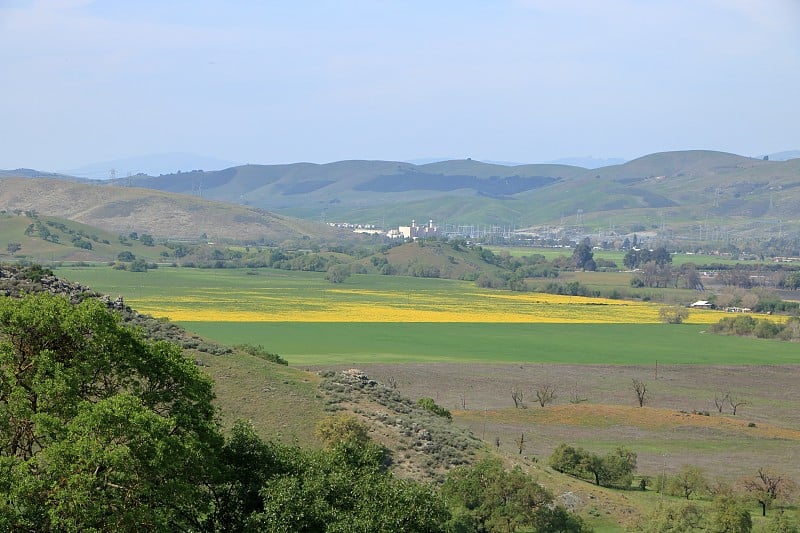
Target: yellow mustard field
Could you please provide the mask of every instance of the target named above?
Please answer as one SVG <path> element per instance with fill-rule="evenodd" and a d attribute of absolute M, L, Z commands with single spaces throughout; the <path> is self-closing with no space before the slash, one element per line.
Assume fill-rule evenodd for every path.
<path fill-rule="evenodd" d="M 659 311 L 663 305 L 642 302 L 533 293 L 505 293 L 477 290 L 459 293 L 447 291 L 404 292 L 355 289 L 328 289 L 316 295 L 261 292 L 235 293 L 219 291 L 199 291 L 196 295 L 165 299 L 150 297 L 137 300 L 136 306 L 139 311 L 156 316 L 165 316 L 176 321 L 252 322 L 400 322 L 573 323 L 660 323 Z M 726 314 L 718 311 L 699 310 L 690 312 L 686 323 L 705 324 L 717 323 Z"/>

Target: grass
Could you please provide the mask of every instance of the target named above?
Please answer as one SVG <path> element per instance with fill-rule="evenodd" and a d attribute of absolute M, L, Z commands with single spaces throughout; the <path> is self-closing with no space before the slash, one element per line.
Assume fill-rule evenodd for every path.
<path fill-rule="evenodd" d="M 316 323 L 321 322 L 356 323 L 367 322 L 416 323 L 659 323 L 659 305 L 637 301 L 576 297 L 528 292 L 523 293 L 478 288 L 474 283 L 453 280 L 371 275 L 356 275 L 339 284 L 327 283 L 322 273 L 276 271 L 267 269 L 253 270 L 163 268 L 145 273 L 133 273 L 94 268 L 63 268 L 58 271 L 62 276 L 82 282 L 111 295 L 122 294 L 131 305 L 141 312 L 181 322 L 233 323 L 268 322 Z M 692 313 L 687 322 L 716 323 L 724 314 L 710 311 Z M 686 304 L 693 299 L 686 296 Z"/>
<path fill-rule="evenodd" d="M 795 344 L 706 334 L 706 324 L 665 325 L 652 322 L 651 312 L 660 306 L 617 301 L 573 299 L 477 289 L 474 284 L 447 280 L 383 276 L 353 276 L 341 285 L 328 284 L 320 273 L 267 270 L 208 270 L 163 268 L 145 273 L 120 272 L 107 268 L 62 268 L 56 273 L 114 296 L 121 294 L 132 307 L 154 312 L 180 309 L 203 320 L 179 320 L 189 330 L 225 344 L 256 343 L 284 357 L 295 367 L 362 368 L 373 378 L 386 383 L 396 378 L 399 393 L 410 398 L 431 397 L 440 405 L 454 411 L 455 422 L 492 446 L 496 437 L 501 441 L 500 452 L 515 457 L 514 438 L 526 433 L 526 454 L 544 463 L 554 447 L 564 441 L 602 453 L 624 443 L 639 454 L 639 473 L 646 475 L 675 471 L 683 464 L 701 465 L 714 477 L 737 479 L 767 464 L 799 478 L 795 457 L 800 451 L 796 417 L 800 404 L 794 393 L 800 360 Z M 224 424 L 238 418 L 250 418 L 265 437 L 314 445 L 313 426 L 326 412 L 317 390 L 317 376 L 241 354 L 234 357 L 197 354 L 205 368 L 214 379 Z M 653 494 L 624 491 L 585 501 L 598 530 L 619 531 L 612 523 L 653 505 Z M 510 310 L 522 315 L 538 301 L 551 315 L 584 319 L 593 312 L 627 317 L 628 323 L 508 323 L 491 320 Z M 376 314 L 386 307 L 454 313 L 463 319 L 478 309 L 486 321 L 374 322 Z M 748 403 L 738 416 L 713 412 L 713 399 L 716 392 L 732 394 Z M 540 469 L 540 475 L 564 491 L 591 492 L 601 489 Z M 544 382 L 559 385 L 557 404 L 541 410 L 535 403 L 533 389 Z M 635 407 L 630 378 L 645 378 L 653 396 L 644 408 Z M 508 390 L 513 383 L 525 387 L 529 409 L 513 410 Z M 363 313 L 329 321 L 300 320 L 326 310 L 334 315 L 348 306 Z M 618 284 L 622 278 L 610 280 L 589 272 L 581 283 Z M 259 321 L 230 320 L 246 312 L 267 316 Z M 572 406 L 568 400 L 573 389 L 589 402 Z M 696 409 L 712 411 L 710 417 L 687 414 Z M 694 319 L 716 316 L 692 312 Z"/>
<path fill-rule="evenodd" d="M 508 247 L 496 246 L 487 246 L 496 254 L 506 252 L 515 257 L 528 256 L 539 254 L 550 260 L 559 257 L 572 257 L 573 248 Z M 765 262 L 750 260 L 740 260 L 722 256 L 698 254 L 675 253 L 673 257 L 673 264 L 677 266 L 688 263 L 699 265 L 719 264 L 728 265 L 733 265 L 741 263 L 752 264 Z M 626 252 L 614 250 L 594 250 L 594 258 L 614 261 L 619 268 L 624 268 L 623 263 Z"/>
<path fill-rule="evenodd" d="M 218 356 L 197 352 L 192 355 L 205 372 L 213 378 L 216 401 L 223 426 L 229 429 L 237 419 L 249 420 L 262 438 L 282 442 L 286 444 L 320 445 L 313 433 L 316 423 L 326 416 L 323 402 L 317 390 L 318 376 L 292 368 L 267 362 L 262 359 L 243 353 L 232 356 Z"/>
<path fill-rule="evenodd" d="M 705 334 L 703 326 L 647 324 L 490 324 L 474 323 L 452 324 L 417 323 L 409 324 L 341 323 L 249 323 L 182 322 L 186 328 L 218 342 L 229 343 L 242 339 L 264 346 L 288 359 L 291 365 L 422 362 L 561 363 L 629 365 L 644 364 L 695 364 L 700 365 L 743 364 L 800 364 L 800 356 L 796 344 Z"/>
<path fill-rule="evenodd" d="M 45 241 L 37 235 L 26 235 L 25 230 L 35 220 L 25 215 L 0 214 L 0 260 L 7 261 L 26 260 L 38 262 L 73 261 L 113 261 L 121 251 L 128 251 L 149 261 L 156 261 L 160 259 L 160 252 L 169 250 L 162 245 L 145 246 L 139 240 L 127 239 L 127 245 L 121 244 L 119 240 L 120 234 L 95 228 L 87 225 L 61 218 L 40 215 L 38 219 L 51 233 L 57 237 L 59 242 Z M 85 235 L 84 239 L 91 242 L 93 250 L 85 250 L 74 246 L 71 240 L 79 231 Z M 22 248 L 13 255 L 7 253 L 7 244 L 12 242 L 20 243 Z M 64 232 L 62 226 L 68 229 Z M 48 222 L 55 224 L 48 226 Z"/>
<path fill-rule="evenodd" d="M 620 365 L 653 364 L 782 364 L 800 363 L 795 344 L 704 334 L 706 324 L 660 325 L 657 304 L 478 289 L 473 283 L 448 280 L 385 276 L 353 276 L 342 284 L 328 284 L 321 273 L 250 270 L 163 268 L 140 274 L 104 268 L 59 268 L 58 275 L 83 283 L 112 296 L 124 295 L 127 304 L 140 311 L 158 316 L 167 316 L 196 333 L 225 344 L 249 343 L 262 345 L 268 350 L 280 354 L 296 365 L 378 362 L 442 361 L 481 362 L 595 363 Z M 689 321 L 715 323 L 723 314 L 698 310 L 690 315 Z"/>
<path fill-rule="evenodd" d="M 517 456 L 514 440 L 524 432 L 526 441 L 525 456 L 536 457 L 542 466 L 558 444 L 565 442 L 603 454 L 622 444 L 638 454 L 638 474 L 653 476 L 662 472 L 675 473 L 684 463 L 702 467 L 710 479 L 725 479 L 732 482 L 754 474 L 760 466 L 773 468 L 796 480 L 800 479 L 800 471 L 796 459 L 800 450 L 800 432 L 797 424 L 800 402 L 795 385 L 800 375 L 800 367 L 759 365 L 738 367 L 724 366 L 660 365 L 657 380 L 652 366 L 570 365 L 548 364 L 505 364 L 404 363 L 361 365 L 362 369 L 376 380 L 394 379 L 400 393 L 413 398 L 428 396 L 453 412 L 455 422 L 468 427 L 491 447 L 499 438 L 501 452 Z M 726 391 L 746 402 L 735 417 L 728 406 L 720 414 L 714 407 L 714 395 Z M 553 404 L 541 409 L 533 392 L 543 384 L 556 385 L 557 396 Z M 639 408 L 631 386 L 632 377 L 646 381 L 650 392 L 645 407 Z M 512 386 L 524 392 L 527 409 L 515 409 L 510 393 Z M 571 401 L 574 393 L 587 400 L 576 404 Z M 709 411 L 708 416 L 692 413 Z"/>

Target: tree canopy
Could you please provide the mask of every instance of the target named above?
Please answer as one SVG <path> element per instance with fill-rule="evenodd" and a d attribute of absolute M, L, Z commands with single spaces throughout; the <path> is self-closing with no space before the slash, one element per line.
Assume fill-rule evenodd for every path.
<path fill-rule="evenodd" d="M 209 503 L 200 490 L 209 474 L 205 459 L 220 442 L 211 401 L 213 397 L 212 384 L 173 344 L 145 341 L 139 334 L 121 325 L 118 317 L 97 300 L 89 299 L 75 306 L 59 296 L 44 293 L 16 299 L 0 297 L 0 466 L 4 485 L 0 505 L 0 525 L 23 529 L 88 529 L 99 527 L 161 529 L 187 523 Z"/>
<path fill-rule="evenodd" d="M 213 406 L 213 384 L 175 344 L 150 340 L 123 323 L 121 317 L 100 300 L 89 297 L 77 305 L 58 295 L 41 293 L 0 299 L 0 530 L 43 531 L 331 531 L 416 532 L 510 530 L 533 527 L 538 531 L 584 531 L 582 520 L 554 504 L 551 494 L 519 469 L 508 471 L 496 460 L 458 469 L 448 477 L 441 492 L 434 486 L 397 478 L 386 468 L 385 450 L 370 440 L 366 427 L 350 416 L 333 416 L 317 428 L 328 448 L 312 451 L 262 440 L 248 423 L 239 422 L 224 439 Z"/>

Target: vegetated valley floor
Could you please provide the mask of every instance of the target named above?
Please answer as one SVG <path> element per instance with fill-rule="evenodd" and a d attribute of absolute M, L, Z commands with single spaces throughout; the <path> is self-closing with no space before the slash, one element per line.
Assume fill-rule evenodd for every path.
<path fill-rule="evenodd" d="M 654 476 L 663 472 L 674 473 L 685 463 L 705 468 L 709 478 L 731 481 L 754 474 L 760 467 L 776 469 L 794 480 L 800 480 L 800 397 L 800 366 L 717 366 L 679 365 L 659 366 L 657 378 L 655 366 L 619 366 L 551 364 L 405 363 L 365 365 L 359 367 L 372 377 L 382 382 L 395 381 L 399 392 L 412 398 L 429 397 L 453 411 L 457 423 L 465 425 L 493 447 L 499 438 L 501 448 L 510 453 L 517 453 L 515 440 L 524 433 L 526 446 L 523 453 L 545 461 L 555 447 L 563 441 L 602 453 L 622 444 L 639 454 L 639 474 Z M 545 385 L 556 386 L 557 397 L 554 403 L 542 408 L 536 400 L 535 391 Z M 633 378 L 646 382 L 648 392 L 646 406 L 639 408 L 632 384 Z M 728 394 L 736 402 L 744 402 L 733 416 L 728 402 L 719 414 L 714 400 Z M 523 391 L 526 409 L 515 409 L 511 396 L 511 387 Z"/>
<path fill-rule="evenodd" d="M 227 344 L 250 342 L 283 355 L 294 367 L 314 369 L 359 367 L 379 382 L 397 381 L 399 392 L 414 399 L 427 396 L 454 412 L 457 423 L 470 427 L 478 437 L 513 454 L 517 436 L 525 434 L 525 454 L 545 461 L 554 447 L 563 441 L 601 452 L 623 444 L 639 454 L 639 473 L 651 476 L 689 464 L 705 467 L 709 476 L 731 480 L 752 475 L 761 467 L 773 468 L 800 482 L 800 421 L 800 356 L 795 343 L 706 334 L 707 324 L 719 319 L 693 311 L 687 325 L 656 324 L 658 306 L 626 305 L 625 323 L 528 323 L 370 322 L 376 304 L 416 310 L 423 306 L 448 304 L 454 317 L 480 300 L 496 303 L 482 311 L 506 310 L 512 301 L 529 306 L 546 296 L 482 291 L 463 281 L 356 275 L 333 288 L 320 273 L 162 269 L 142 274 L 96 269 L 63 269 L 67 278 L 79 280 L 107 294 L 123 294 L 132 307 L 169 315 L 179 303 L 188 313 L 180 322 L 199 335 Z M 233 362 L 212 361 L 218 383 L 232 391 L 240 404 L 236 413 L 249 418 L 258 415 L 257 401 L 285 395 L 285 390 L 260 384 L 256 368 L 237 368 Z M 547 384 L 557 387 L 556 403 L 541 409 L 535 401 L 535 389 Z M 300 423 L 279 428 L 283 438 L 310 437 L 313 422 L 305 423 Z M 638 408 L 631 380 L 639 379 L 648 385 L 648 402 Z M 736 403 L 744 402 L 734 417 L 728 404 L 719 414 L 713 401 L 728 394 Z M 327 310 L 335 322 L 307 322 L 308 310 Z M 299 379 L 298 387 L 286 390 L 313 400 L 313 384 Z M 608 309 L 623 302 L 588 302 L 580 310 L 587 312 Z M 528 409 L 514 409 L 511 386 L 521 389 Z M 335 304 L 349 304 L 355 312 L 342 318 Z M 538 308 L 547 313 L 560 309 L 556 300 Z M 307 414 L 322 417 L 320 405 Z M 251 322 L 254 312 L 268 321 Z M 251 392 L 239 393 L 252 380 Z M 565 300 L 563 306 L 580 300 Z"/>

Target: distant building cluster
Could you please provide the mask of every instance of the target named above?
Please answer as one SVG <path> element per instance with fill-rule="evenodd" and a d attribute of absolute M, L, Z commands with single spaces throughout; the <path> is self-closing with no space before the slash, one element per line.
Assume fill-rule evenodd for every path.
<path fill-rule="evenodd" d="M 395 230 L 391 230 L 387 233 L 387 237 L 394 238 L 415 239 L 420 238 L 435 236 L 439 234 L 439 230 L 437 226 L 434 225 L 433 220 L 429 220 L 428 225 L 418 226 L 415 220 L 412 221 L 410 226 L 400 226 Z"/>
<path fill-rule="evenodd" d="M 441 235 L 439 227 L 434 224 L 433 220 L 429 220 L 427 224 L 423 225 L 417 225 L 416 221 L 412 220 L 410 226 L 400 226 L 397 228 L 386 231 L 379 229 L 374 225 L 368 224 L 336 223 L 332 222 L 328 223 L 331 227 L 343 229 L 352 229 L 354 233 L 381 235 L 391 238 L 414 239 Z"/>
<path fill-rule="evenodd" d="M 381 229 L 377 229 L 375 225 L 367 224 L 359 224 L 336 222 L 329 222 L 328 225 L 335 228 L 342 229 L 351 229 L 354 233 L 375 234 L 382 234 L 384 233 Z"/>

